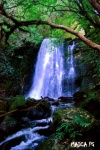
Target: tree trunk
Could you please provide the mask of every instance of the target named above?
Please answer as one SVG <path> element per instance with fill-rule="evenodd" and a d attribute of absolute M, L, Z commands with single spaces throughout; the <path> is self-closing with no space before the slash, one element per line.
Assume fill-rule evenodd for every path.
<path fill-rule="evenodd" d="M 89 0 L 90 3 L 94 9 L 98 11 L 99 15 L 100 13 L 100 2 L 98 2 L 95 0 Z"/>

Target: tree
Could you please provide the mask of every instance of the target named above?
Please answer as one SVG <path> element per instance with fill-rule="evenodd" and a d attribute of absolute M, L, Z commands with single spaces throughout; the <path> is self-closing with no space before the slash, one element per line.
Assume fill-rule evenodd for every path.
<path fill-rule="evenodd" d="M 89 1 L 93 7 L 97 12 L 99 15 L 100 13 L 100 2 L 95 0 L 89 0 Z"/>
<path fill-rule="evenodd" d="M 51 28 L 56 29 L 60 29 L 66 32 L 68 32 L 78 37 L 84 42 L 92 48 L 96 49 L 100 52 L 100 47 L 99 43 L 94 42 L 90 39 L 81 33 L 79 32 L 82 27 L 85 31 L 88 25 L 89 30 L 95 30 L 96 28 L 99 29 L 100 27 L 99 9 L 100 3 L 95 0 L 96 6 L 94 6 L 94 0 L 85 0 L 84 2 L 80 0 L 75 0 L 67 1 L 63 0 L 59 1 L 55 0 L 49 1 L 51 0 L 36 0 L 38 1 L 28 0 L 25 1 L 19 0 L 14 1 L 10 0 L 11 1 L 6 0 L 2 0 L 0 4 L 1 12 L 0 10 L 1 20 L 0 24 L 1 32 L 1 39 L 5 38 L 7 42 L 11 36 L 11 38 L 16 35 L 15 33 L 21 32 L 25 33 L 24 37 L 20 40 L 24 40 L 26 34 L 28 35 L 32 33 L 32 32 L 36 34 L 36 30 L 37 26 L 44 25 L 41 27 L 44 28 L 43 26 L 46 25 L 45 27 L 47 30 L 48 26 L 47 28 L 48 24 Z M 62 19 L 60 18 L 66 19 L 68 14 L 69 17 L 71 15 L 69 14 L 74 15 L 74 16 L 76 20 L 73 19 L 72 22 L 74 21 L 74 27 L 71 28 L 67 26 L 67 22 L 63 21 L 63 25 L 60 25 Z M 98 13 L 92 8 L 94 7 L 98 12 Z M 83 21 L 86 21 L 85 26 L 83 22 Z M 38 31 L 38 33 L 40 29 L 39 27 Z M 80 18 L 82 22 L 79 20 Z M 74 29 L 72 28 L 76 28 L 76 30 Z M 49 30 L 51 30 L 50 27 Z"/>

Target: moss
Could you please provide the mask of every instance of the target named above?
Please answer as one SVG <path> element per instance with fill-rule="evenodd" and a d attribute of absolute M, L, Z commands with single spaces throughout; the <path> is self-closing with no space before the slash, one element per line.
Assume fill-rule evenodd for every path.
<path fill-rule="evenodd" d="M 27 98 L 26 100 L 26 104 L 28 107 L 33 106 L 38 103 L 37 102 L 35 99 L 31 98 Z"/>
<path fill-rule="evenodd" d="M 9 116 L 5 116 L 4 120 L 2 121 L 5 122 L 11 122 L 9 123 L 14 122 L 15 122 L 15 119 L 13 117 Z"/>
<path fill-rule="evenodd" d="M 11 102 L 13 103 L 11 103 L 9 111 L 16 109 L 22 106 L 25 106 L 25 100 L 24 96 L 18 95 L 15 97 L 11 97 Z"/>
<path fill-rule="evenodd" d="M 78 115 L 79 115 L 84 118 L 91 122 L 92 121 L 94 120 L 93 116 L 87 111 L 80 108 L 67 108 L 63 110 L 59 110 L 55 112 L 54 111 L 53 118 L 54 124 L 58 125 L 57 126 L 64 122 L 69 121 L 73 121 L 74 118 Z"/>
<path fill-rule="evenodd" d="M 44 109 L 45 110 L 50 110 L 50 103 L 45 101 L 43 102 L 39 105 L 39 107 Z"/>
<path fill-rule="evenodd" d="M 93 134 L 91 134 L 90 138 L 88 132 L 89 134 L 92 130 L 89 128 L 90 129 L 86 128 L 82 128 L 84 127 L 79 128 L 77 124 L 78 129 L 77 127 L 77 129 L 82 131 L 83 134 L 87 134 L 86 135 L 84 140 L 84 135 L 83 137 L 78 136 L 75 138 L 69 138 L 68 134 L 66 133 L 65 134 L 65 136 L 62 140 L 56 139 L 58 138 L 54 135 L 56 134 L 54 134 L 50 137 L 41 143 L 37 149 L 35 150 L 48 150 L 46 149 L 51 150 L 70 150 L 72 149 L 71 144 L 71 143 L 73 140 L 76 141 L 83 141 L 81 142 L 85 141 L 83 140 L 87 141 L 88 137 L 91 142 L 91 137 L 93 137 Z M 72 118 L 73 118 L 74 115 L 76 115 L 76 113 L 79 114 L 90 121 L 91 123 L 91 121 L 94 122 L 94 119 L 92 118 L 93 116 L 86 111 L 82 110 L 78 108 L 67 108 L 69 109 L 55 111 L 57 112 L 55 114 L 55 117 L 61 116 L 60 117 L 60 120 L 62 116 L 62 122 L 65 122 L 69 120 L 66 120 L 66 116 Z M 76 129 L 75 126 L 72 126 L 71 129 L 73 128 Z M 57 116 L 56 116 L 58 113 L 59 115 Z M 64 113 L 64 115 L 60 115 L 63 114 Z M 64 130 L 65 133 L 66 132 L 65 130 Z M 74 131 L 75 130 L 71 131 L 74 132 Z M 72 119 L 71 121 L 73 121 Z M 75 149 L 77 149 L 76 147 Z"/>

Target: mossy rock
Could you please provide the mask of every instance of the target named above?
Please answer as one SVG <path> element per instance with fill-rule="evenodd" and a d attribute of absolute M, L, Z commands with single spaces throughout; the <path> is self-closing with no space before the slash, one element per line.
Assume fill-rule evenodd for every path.
<path fill-rule="evenodd" d="M 28 117 L 33 120 L 34 119 L 42 119 L 42 118 L 50 116 L 51 113 L 50 104 L 49 102 L 43 101 L 44 102 L 38 101 L 37 100 L 37 104 L 40 102 L 42 102 L 37 106 L 38 107 L 33 107 L 33 109 L 29 110 Z M 36 106 L 36 104 L 34 105 Z"/>
<path fill-rule="evenodd" d="M 26 105 L 29 107 L 36 105 L 38 101 L 32 98 L 27 98 L 26 101 Z"/>
<path fill-rule="evenodd" d="M 59 144 L 57 140 L 56 141 L 54 136 L 52 136 L 40 144 L 38 148 L 35 150 L 63 150 L 62 147 L 63 146 Z"/>
<path fill-rule="evenodd" d="M 58 111 L 54 112 L 53 117 L 53 122 L 57 128 L 61 123 L 69 121 L 67 122 L 71 121 L 75 121 L 73 120 L 78 116 L 79 116 L 84 119 L 88 121 L 86 122 L 92 123 L 94 121 L 94 117 L 87 111 L 83 110 L 79 108 L 73 107 L 75 108 L 68 108 L 61 110 L 56 110 Z"/>
<path fill-rule="evenodd" d="M 16 121 L 13 117 L 9 116 L 5 116 L 4 121 L 2 121 L 6 123 L 11 122 L 9 123 L 13 122 L 17 122 Z"/>
<path fill-rule="evenodd" d="M 0 134 L 1 132 L 0 137 L 1 141 L 2 140 L 8 136 L 10 134 L 14 133 L 16 130 L 17 123 L 15 119 L 9 116 L 5 116 L 4 120 L 3 121 L 0 125 Z"/>
<path fill-rule="evenodd" d="M 6 111 L 6 101 L 4 100 L 0 100 L 0 115 L 1 113 Z"/>
<path fill-rule="evenodd" d="M 54 145 L 54 138 L 53 140 L 54 136 L 52 136 L 50 137 L 41 143 L 37 149 L 35 150 L 52 150 L 52 148 Z"/>
<path fill-rule="evenodd" d="M 10 111 L 14 110 L 21 107 L 25 107 L 25 102 L 26 104 L 24 96 L 20 95 L 15 96 L 17 97 L 11 97 L 11 104 L 9 110 Z"/>
<path fill-rule="evenodd" d="M 47 139 L 41 143 L 40 144 L 36 149 L 37 150 L 72 150 L 71 147 L 71 140 L 69 139 L 65 139 L 62 141 L 58 141 L 60 140 L 55 139 L 55 134 L 51 136 Z M 77 148 L 74 150 L 79 150 Z"/>
<path fill-rule="evenodd" d="M 93 116 L 88 112 L 79 108 L 67 108 L 63 110 L 57 110 L 53 115 L 53 119 L 54 123 L 58 121 L 58 123 L 56 127 L 57 130 L 57 127 L 61 125 L 62 123 L 67 122 L 74 122 L 74 118 L 78 115 L 77 114 L 84 118 L 86 119 L 84 120 L 87 120 L 90 124 L 89 128 L 83 127 L 79 128 L 77 124 L 77 128 L 80 132 L 80 128 L 81 130 L 83 135 L 82 137 L 78 136 L 73 139 L 74 138 L 67 138 L 69 137 L 66 133 L 66 135 L 63 140 L 58 140 L 55 134 L 54 134 L 40 144 L 38 148 L 35 150 L 72 150 L 73 149 L 77 150 L 81 150 L 81 148 L 75 148 L 71 147 L 71 144 L 72 140 L 77 141 L 82 141 L 83 143 L 84 139 L 86 142 L 87 140 L 92 141 L 92 140 L 94 141 L 98 139 L 99 135 L 99 132 L 97 135 L 97 131 L 99 131 L 99 129 L 97 129 L 97 125 L 96 124 L 96 129 L 95 129 L 93 124 L 95 123 L 95 120 Z M 91 149 L 85 148 L 87 149 L 85 150 L 93 150 Z M 96 138 L 95 134 L 96 135 L 98 136 Z M 91 125 L 92 123 L 92 127 Z M 73 127 L 75 127 L 74 125 Z M 96 130 L 96 133 L 95 132 Z"/>
<path fill-rule="evenodd" d="M 45 111 L 49 111 L 50 109 L 50 103 L 45 101 L 43 101 L 39 106 L 39 108 L 41 108 L 45 110 Z"/>

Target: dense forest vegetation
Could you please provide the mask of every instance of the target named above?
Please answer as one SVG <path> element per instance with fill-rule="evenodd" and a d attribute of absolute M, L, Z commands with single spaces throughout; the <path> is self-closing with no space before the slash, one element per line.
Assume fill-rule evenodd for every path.
<path fill-rule="evenodd" d="M 84 59 L 85 63 L 92 65 L 89 73 L 90 73 L 97 82 L 99 81 L 100 73 L 99 64 L 100 66 L 99 55 L 100 47 L 99 43 L 100 31 L 99 33 L 100 25 L 100 5 L 99 1 L 93 0 L 87 0 L 83 1 L 77 0 L 66 1 L 62 0 L 61 1 L 53 0 L 48 1 L 40 0 L 36 1 L 30 0 L 23 1 L 19 0 L 14 1 L 10 0 L 11 1 L 5 0 L 6 1 L 1 0 L 0 5 L 0 36 L 1 70 L 1 74 L 0 72 L 1 79 L 8 78 L 15 78 L 15 74 L 17 73 L 18 83 L 19 81 L 21 85 L 23 76 L 28 74 L 24 67 L 26 63 L 29 51 L 27 50 L 23 52 L 17 51 L 15 50 L 20 48 L 24 45 L 31 44 L 39 44 L 43 38 L 47 37 L 66 38 L 73 38 L 77 37 L 83 42 L 79 42 L 77 48 L 77 52 L 80 52 L 85 55 Z M 20 62 L 20 67 L 19 65 L 18 69 L 16 63 L 10 63 L 15 60 Z"/>
<path fill-rule="evenodd" d="M 77 45 L 74 53 L 75 57 L 79 59 L 80 64 L 84 64 L 89 67 L 85 72 L 81 74 L 81 82 L 83 78 L 88 76 L 91 80 L 89 80 L 88 87 L 89 89 L 75 94 L 76 102 L 77 106 L 85 109 L 89 111 L 94 116 L 96 120 L 93 124 L 93 127 L 97 127 L 97 131 L 99 134 L 100 130 L 98 128 L 100 121 L 99 115 L 100 113 L 98 106 L 100 106 L 100 94 L 99 90 L 100 86 L 100 0 L 48 0 L 0 0 L 0 67 L 0 99 L 1 97 L 0 103 L 2 108 L 2 98 L 3 100 L 7 97 L 19 95 L 23 94 L 23 86 L 27 81 L 30 85 L 29 76 L 34 70 L 33 63 L 35 64 L 38 50 L 43 39 L 47 37 L 53 38 L 76 39 L 76 43 Z M 77 129 L 76 124 L 80 125 L 82 127 L 86 125 L 88 128 L 88 124 L 84 124 L 83 118 L 80 118 L 80 120 L 75 120 L 66 131 L 67 132 L 72 126 L 73 131 Z M 66 128 L 67 124 L 62 125 L 58 131 L 62 130 L 62 128 Z M 64 134 L 60 132 L 58 137 L 64 138 Z M 0 107 L 0 114 L 4 113 Z M 87 130 L 83 129 L 82 132 L 88 132 Z M 93 130 L 92 125 L 91 124 L 91 129 L 89 133 Z M 79 102 L 81 98 L 81 103 Z M 6 108 L 6 113 L 8 110 Z"/>

